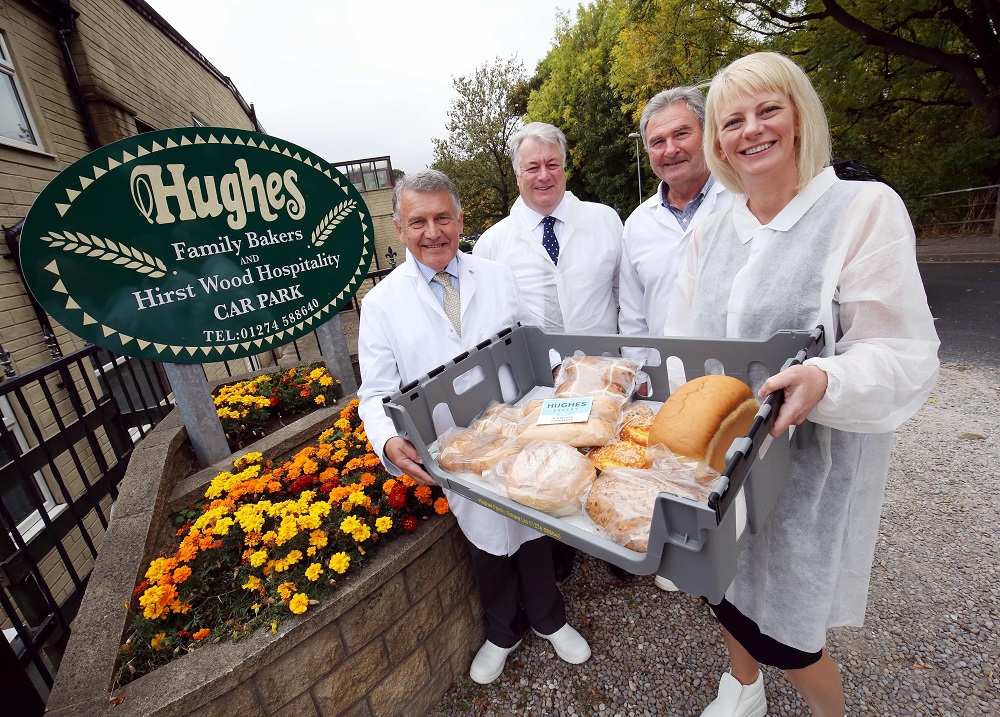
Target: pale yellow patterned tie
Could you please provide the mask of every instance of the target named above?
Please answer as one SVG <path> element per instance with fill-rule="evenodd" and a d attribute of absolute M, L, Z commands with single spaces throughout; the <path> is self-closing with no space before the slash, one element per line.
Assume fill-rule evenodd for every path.
<path fill-rule="evenodd" d="M 461 307 L 460 292 L 453 287 L 450 276 L 447 272 L 438 272 L 433 278 L 434 282 L 442 286 L 445 312 L 457 333 L 461 338 Z"/>

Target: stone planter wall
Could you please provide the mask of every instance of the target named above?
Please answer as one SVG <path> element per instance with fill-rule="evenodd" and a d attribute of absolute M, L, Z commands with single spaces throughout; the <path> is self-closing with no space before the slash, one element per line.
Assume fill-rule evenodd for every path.
<path fill-rule="evenodd" d="M 349 717 L 422 716 L 439 701 L 456 676 L 465 673 L 483 638 L 479 605 L 464 540 L 452 516 L 436 517 L 422 523 L 418 530 L 382 548 L 360 573 L 343 580 L 337 593 L 303 615 L 280 624 L 276 634 L 260 630 L 247 641 L 206 645 L 110 694 L 110 687 L 126 619 L 125 605 L 141 572 L 172 532 L 167 520 L 171 513 L 199 498 L 214 475 L 231 467 L 232 458 L 186 478 L 191 455 L 186 433 L 175 409 L 137 448 L 130 465 L 48 704 L 47 713 L 59 717 L 133 716 L 260 717 L 268 716 Z M 240 452 L 260 451 L 269 457 L 288 456 L 331 424 L 343 404 L 319 410 Z"/>

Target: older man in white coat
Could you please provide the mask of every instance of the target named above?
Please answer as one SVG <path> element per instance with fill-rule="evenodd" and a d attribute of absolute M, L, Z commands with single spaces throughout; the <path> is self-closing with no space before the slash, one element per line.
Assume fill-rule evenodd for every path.
<path fill-rule="evenodd" d="M 382 407 L 382 398 L 515 322 L 538 323 L 520 300 L 511 271 L 501 264 L 457 253 L 463 218 L 456 188 L 445 175 L 432 169 L 409 174 L 397 184 L 393 197 L 394 225 L 408 252 L 407 261 L 374 287 L 363 299 L 359 338 L 359 356 L 362 379 L 359 410 L 370 442 L 387 469 L 396 476 L 404 472 L 421 484 L 433 484 L 413 445 L 398 435 Z M 529 627 L 550 642 L 561 659 L 578 665 L 592 655 L 586 640 L 566 623 L 563 597 L 556 584 L 550 542 L 538 532 L 450 492 L 451 509 L 469 542 L 474 574 L 482 603 L 487 640 L 471 663 L 470 678 L 485 685 L 501 675 L 508 654 L 516 648 Z"/>
<path fill-rule="evenodd" d="M 621 253 L 622 223 L 616 212 L 606 205 L 582 201 L 566 190 L 566 139 L 562 131 L 550 124 L 535 122 L 527 125 L 511 137 L 509 149 L 520 193 L 508 216 L 482 234 L 473 250 L 474 255 L 501 262 L 510 267 L 529 309 L 541 318 L 546 330 L 570 333 L 617 334 L 618 290 L 618 270 Z"/>
<path fill-rule="evenodd" d="M 619 330 L 622 335 L 661 335 L 668 316 L 670 297 L 680 269 L 684 264 L 689 238 L 695 227 L 710 214 L 727 209 L 732 203 L 732 194 L 711 175 L 703 154 L 702 142 L 705 113 L 705 98 L 699 90 L 689 87 L 678 87 L 658 93 L 646 105 L 640 118 L 640 130 L 653 172 L 661 181 L 655 194 L 640 205 L 629 217 L 624 226 L 620 272 L 620 303 Z"/>

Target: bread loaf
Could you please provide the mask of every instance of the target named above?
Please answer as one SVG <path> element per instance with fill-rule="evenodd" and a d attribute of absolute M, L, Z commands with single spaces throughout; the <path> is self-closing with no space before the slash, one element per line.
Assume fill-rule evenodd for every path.
<path fill-rule="evenodd" d="M 508 497 L 522 504 L 556 516 L 564 516 L 579 511 L 582 499 L 593 483 L 596 472 L 589 460 L 578 451 L 562 443 L 550 441 L 535 441 L 526 445 L 517 456 L 505 459 L 494 468 L 495 476 L 498 481 L 503 480 Z"/>
<path fill-rule="evenodd" d="M 507 436 L 515 435 L 517 426 L 523 417 L 522 408 L 504 403 L 493 403 L 471 424 L 470 428 L 487 433 L 492 433 Z"/>
<path fill-rule="evenodd" d="M 744 436 L 748 431 L 759 408 L 758 401 L 746 384 L 736 378 L 719 375 L 707 375 L 687 382 L 670 395 L 657 413 L 649 432 L 649 445 L 663 444 L 675 454 L 703 463 L 720 473 L 725 472 L 725 456 L 734 439 Z"/>
<path fill-rule="evenodd" d="M 590 418 L 585 422 L 542 425 L 536 425 L 543 406 L 543 400 L 532 401 L 524 406 L 524 417 L 517 428 L 516 435 L 523 440 L 559 441 L 574 447 L 604 446 L 615 437 L 615 426 L 620 412 L 614 402 L 606 399 L 595 398 L 592 403 Z"/>

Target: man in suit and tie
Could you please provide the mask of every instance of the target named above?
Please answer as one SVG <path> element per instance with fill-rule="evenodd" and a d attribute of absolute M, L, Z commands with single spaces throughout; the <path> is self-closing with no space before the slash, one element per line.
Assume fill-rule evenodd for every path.
<path fill-rule="evenodd" d="M 434 170 L 421 170 L 407 175 L 395 186 L 393 205 L 395 230 L 407 248 L 407 261 L 371 289 L 363 300 L 359 334 L 359 358 L 362 377 L 359 412 L 371 444 L 390 474 L 406 473 L 421 484 L 433 484 L 433 479 L 424 469 L 414 445 L 397 435 L 392 422 L 383 411 L 382 398 L 514 323 L 538 323 L 520 299 L 511 271 L 502 264 L 457 252 L 463 217 L 456 187 L 445 175 Z M 469 542 L 474 575 L 481 599 L 487 640 L 473 660 L 469 677 L 485 685 L 501 675 L 508 654 L 518 647 L 529 627 L 550 642 L 561 659 L 577 665 L 592 655 L 587 641 L 566 622 L 563 597 L 556 585 L 550 541 L 535 531 L 449 491 L 451 509 Z"/>
<path fill-rule="evenodd" d="M 534 121 L 511 136 L 508 147 L 520 194 L 509 215 L 482 234 L 472 250 L 475 255 L 501 262 L 511 268 L 528 308 L 541 319 L 543 328 L 556 333 L 616 334 L 618 330 L 618 281 L 623 225 L 616 212 L 606 205 L 582 201 L 566 190 L 565 160 L 567 143 L 563 131 L 550 124 Z M 575 549 L 558 543 L 555 547 L 557 576 L 563 580 L 572 570 Z M 617 576 L 626 577 L 624 572 L 616 570 Z"/>

